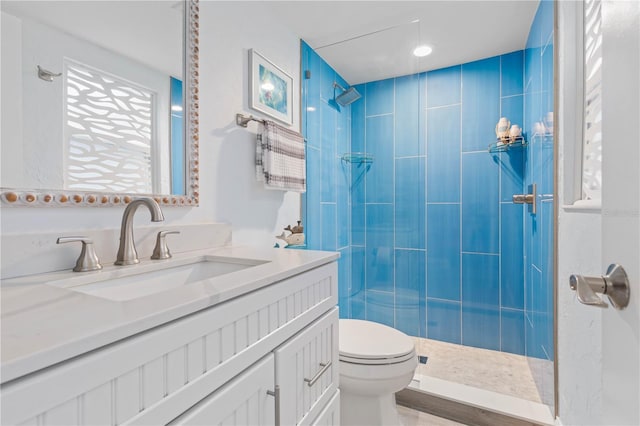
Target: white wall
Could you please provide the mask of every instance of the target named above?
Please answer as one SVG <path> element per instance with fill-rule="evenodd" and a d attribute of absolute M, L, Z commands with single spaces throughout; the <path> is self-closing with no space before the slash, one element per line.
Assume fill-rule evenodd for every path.
<path fill-rule="evenodd" d="M 252 113 L 248 108 L 248 49 L 254 48 L 294 77 L 296 87 L 299 83 L 300 46 L 298 37 L 278 24 L 278 18 L 260 3 L 201 1 L 200 8 L 200 208 L 164 208 L 166 222 L 160 226 L 212 222 L 227 222 L 233 225 L 233 243 L 272 246 L 275 234 L 280 234 L 284 226 L 295 223 L 300 214 L 300 194 L 266 190 L 255 181 L 254 157 L 256 124 L 252 122 L 246 130 L 235 125 L 234 117 L 237 112 Z M 0 212 L 1 234 L 31 232 L 58 231 L 62 234 L 80 234 L 86 229 L 119 228 L 123 208 L 8 208 L 4 205 Z M 299 92 L 297 88 L 294 94 L 294 129 L 299 130 Z M 135 223 L 144 224 L 150 222 L 148 213 L 140 211 Z M 3 251 L 11 248 L 2 246 Z"/>
<path fill-rule="evenodd" d="M 229 2 L 205 1 L 200 3 L 202 24 L 200 38 L 202 57 L 200 73 L 201 77 L 200 92 L 203 98 L 200 124 L 201 140 L 201 161 L 204 167 L 211 167 L 207 177 L 212 191 L 204 193 L 206 208 L 214 213 L 216 220 L 233 223 L 234 242 L 256 244 L 273 244 L 273 236 L 282 232 L 282 228 L 300 219 L 300 196 L 296 193 L 266 190 L 255 180 L 255 133 L 258 125 L 252 121 L 246 130 L 235 125 L 235 113 L 260 115 L 248 108 L 248 50 L 253 48 L 292 76 L 294 80 L 294 129 L 299 130 L 300 93 L 298 88 L 300 81 L 300 45 L 299 38 L 279 24 L 279 19 L 261 2 Z"/>

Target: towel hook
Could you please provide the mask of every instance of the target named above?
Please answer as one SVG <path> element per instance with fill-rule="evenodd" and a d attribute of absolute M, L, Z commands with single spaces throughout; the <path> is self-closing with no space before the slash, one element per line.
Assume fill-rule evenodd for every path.
<path fill-rule="evenodd" d="M 63 74 L 61 73 L 55 73 L 45 69 L 41 68 L 40 65 L 37 65 L 38 73 L 38 77 L 43 80 L 49 82 L 53 82 L 53 81 L 55 77 L 59 77 Z"/>

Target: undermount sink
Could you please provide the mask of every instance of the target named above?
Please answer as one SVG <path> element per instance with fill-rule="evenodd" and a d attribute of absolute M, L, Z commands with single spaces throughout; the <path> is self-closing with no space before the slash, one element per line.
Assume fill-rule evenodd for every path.
<path fill-rule="evenodd" d="M 48 282 L 51 285 L 94 296 L 117 301 L 126 301 L 185 286 L 267 263 L 267 261 L 251 259 L 228 258 L 213 256 L 200 256 L 195 258 L 146 263 L 128 267 L 115 267 L 77 277 L 56 281 Z"/>

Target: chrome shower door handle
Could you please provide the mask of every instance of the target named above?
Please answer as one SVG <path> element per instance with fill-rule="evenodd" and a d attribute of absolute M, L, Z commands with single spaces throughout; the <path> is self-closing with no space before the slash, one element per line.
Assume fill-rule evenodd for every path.
<path fill-rule="evenodd" d="M 628 277 L 623 267 L 617 264 L 612 264 L 608 267 L 606 276 L 598 277 L 590 277 L 578 275 L 571 275 L 570 280 L 570 288 L 576 292 L 579 301 L 583 304 L 607 308 L 607 305 L 596 293 L 606 294 L 613 307 L 620 310 L 625 308 L 628 305 L 630 297 L 630 289 Z"/>

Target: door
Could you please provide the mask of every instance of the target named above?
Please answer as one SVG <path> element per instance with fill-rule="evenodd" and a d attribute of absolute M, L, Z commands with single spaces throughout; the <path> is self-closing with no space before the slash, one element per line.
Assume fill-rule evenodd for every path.
<path fill-rule="evenodd" d="M 602 270 L 612 263 L 621 264 L 626 270 L 630 283 L 631 301 L 625 310 L 605 309 L 602 315 L 602 347 L 603 423 L 611 425 L 640 425 L 640 154 L 640 138 L 637 130 L 640 118 L 640 2 L 602 1 L 602 159 Z M 629 132 L 627 126 L 633 122 L 634 131 Z"/>
<path fill-rule="evenodd" d="M 602 1 L 601 6 L 601 25 L 595 27 L 602 38 L 601 69 L 602 202 L 598 210 L 588 203 L 571 205 L 576 188 L 573 177 L 581 172 L 572 170 L 575 158 L 581 157 L 581 135 L 575 133 L 581 112 L 575 113 L 575 99 L 580 99 L 581 83 L 575 76 L 581 74 L 575 46 L 580 44 L 583 37 L 582 29 L 576 27 L 576 23 L 582 21 L 582 11 L 577 2 L 558 2 L 559 77 L 558 98 L 560 131 L 558 185 L 561 200 L 565 205 L 560 209 L 558 221 L 557 330 L 558 378 L 557 386 L 559 417 L 563 425 L 640 425 L 640 258 L 640 145 L 637 128 L 640 115 L 640 6 L 640 2 Z M 629 275 L 631 300 L 625 310 L 595 308 L 578 303 L 575 292 L 569 289 L 569 274 L 602 275 L 611 263 L 621 264 Z M 635 130 L 628 131 L 628 123 L 634 123 Z"/>

